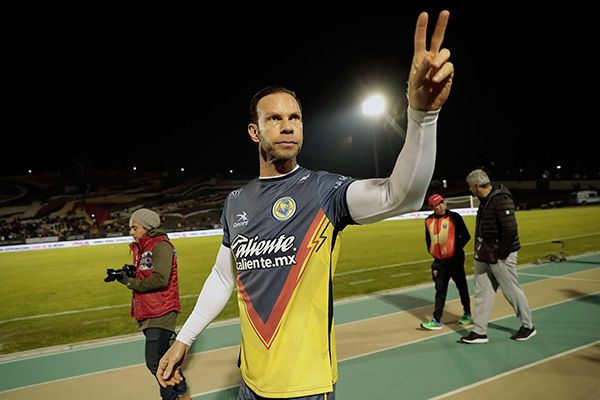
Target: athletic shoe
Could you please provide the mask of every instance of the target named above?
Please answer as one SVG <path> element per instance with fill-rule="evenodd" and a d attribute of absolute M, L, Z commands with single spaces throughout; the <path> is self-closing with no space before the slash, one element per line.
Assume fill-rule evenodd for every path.
<path fill-rule="evenodd" d="M 519 330 L 511 337 L 511 339 L 521 341 L 525 341 L 529 339 L 537 334 L 537 332 L 534 327 L 530 328 L 526 328 L 525 326 L 521 326 Z"/>
<path fill-rule="evenodd" d="M 485 343 L 489 342 L 487 335 L 481 335 L 471 331 L 468 335 L 461 338 L 460 341 L 464 343 L 471 344 L 476 344 Z"/>
<path fill-rule="evenodd" d="M 438 330 L 442 329 L 442 324 L 434 319 L 431 320 L 426 322 L 424 322 L 420 324 L 421 326 L 422 327 L 428 330 Z"/>
<path fill-rule="evenodd" d="M 458 320 L 459 324 L 464 325 L 471 324 L 472 322 L 472 317 L 470 313 L 466 313 Z"/>

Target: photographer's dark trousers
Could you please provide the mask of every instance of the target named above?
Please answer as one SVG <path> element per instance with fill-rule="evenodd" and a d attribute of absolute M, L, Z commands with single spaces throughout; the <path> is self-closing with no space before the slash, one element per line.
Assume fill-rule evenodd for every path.
<path fill-rule="evenodd" d="M 158 368 L 159 361 L 169 348 L 175 339 L 175 333 L 161 328 L 148 328 L 143 331 L 146 338 L 145 347 L 145 355 L 146 365 L 154 377 Z M 159 384 L 161 396 L 163 400 L 177 400 L 179 397 L 187 392 L 187 385 L 184 377 L 182 382 L 174 386 L 168 386 L 164 388 Z M 184 372 L 180 371 L 182 377 Z"/>
<path fill-rule="evenodd" d="M 448 285 L 451 278 L 454 281 L 459 292 L 461 303 L 465 313 L 471 313 L 470 304 L 470 300 L 464 266 L 464 256 L 458 256 L 450 259 L 442 260 L 434 260 L 431 267 L 432 271 L 432 278 L 435 284 L 435 303 L 433 317 L 436 321 L 441 322 L 447 294 Z"/>

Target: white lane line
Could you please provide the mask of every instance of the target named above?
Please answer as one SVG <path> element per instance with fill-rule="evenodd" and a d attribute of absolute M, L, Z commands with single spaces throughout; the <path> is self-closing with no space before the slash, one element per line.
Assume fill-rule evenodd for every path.
<path fill-rule="evenodd" d="M 559 238 L 547 240 L 538 241 L 534 242 L 523 243 L 520 245 L 524 246 L 537 245 L 537 244 L 550 243 L 554 241 L 561 240 L 566 240 L 575 239 L 592 236 L 600 235 L 600 232 L 596 232 L 594 233 L 584 234 Z"/>
<path fill-rule="evenodd" d="M 557 279 L 570 280 L 579 281 L 596 282 L 600 282 L 600 280 L 595 279 L 577 278 L 561 276 L 557 276 L 541 274 L 527 273 L 519 273 L 519 275 L 523 275 L 527 276 L 538 277 L 553 279 Z"/>
<path fill-rule="evenodd" d="M 406 273 L 393 274 L 395 275 L 390 275 L 390 277 L 401 277 L 411 275 L 411 273 L 409 272 L 404 272 Z"/>
<path fill-rule="evenodd" d="M 126 307 L 131 307 L 131 302 L 126 304 L 122 304 L 107 306 L 103 306 L 91 308 L 72 310 L 65 311 L 54 313 L 50 313 L 21 317 L 5 320 L 0 320 L 0 324 L 18 321 L 50 317 L 73 314 L 92 311 L 99 311 L 112 309 Z M 190 295 L 180 296 L 180 299 L 187 298 L 196 298 L 199 296 L 196 294 L 194 295 Z"/>
<path fill-rule="evenodd" d="M 336 277 L 371 271 L 398 267 L 403 266 L 418 264 L 428 262 L 432 262 L 431 258 L 426 259 L 418 260 L 407 262 L 399 263 L 380 266 L 369 268 L 355 270 L 338 273 L 336 273 Z M 521 246 L 528 246 L 541 244 L 546 243 L 551 243 L 556 240 L 565 240 L 574 239 L 592 236 L 600 235 L 600 232 L 593 233 L 573 236 L 565 237 L 557 239 L 552 239 L 540 241 L 526 243 L 522 243 Z M 473 255 L 473 252 L 465 252 L 465 255 Z"/>
<path fill-rule="evenodd" d="M 49 317 L 87 312 L 92 311 L 97 311 L 123 307 L 130 307 L 129 303 L 123 304 L 83 309 L 65 311 L 61 312 L 34 315 L 4 320 L 0 320 L 0 324 L 11 322 Z M 432 262 L 430 258 L 429 259 L 419 260 L 408 262 L 387 265 L 363 269 L 336 273 L 336 277 L 377 270 L 391 268 L 428 262 Z M 598 235 L 600 232 L 596 233 L 566 237 L 558 240 L 563 240 Z M 522 246 L 526 246 L 535 244 L 548 243 L 552 242 L 552 240 L 544 240 L 546 241 L 541 241 L 522 244 Z M 198 293 L 193 295 L 180 296 L 181 299 L 188 298 L 198 298 Z M 584 256 L 592 254 L 596 254 L 596 252 L 592 252 L 577 256 L 572 258 L 577 258 L 580 256 Z M 465 252 L 465 255 L 472 255 L 474 252 Z"/>
<path fill-rule="evenodd" d="M 350 285 L 354 285 L 361 284 L 374 281 L 374 279 L 365 279 L 367 280 L 363 280 L 350 282 Z"/>
<path fill-rule="evenodd" d="M 209 395 L 210 394 L 217 393 L 235 388 L 240 386 L 240 384 L 236 384 L 236 385 L 225 386 L 225 387 L 204 392 L 201 392 L 191 395 L 192 399 L 198 398 L 201 396 Z"/>
<path fill-rule="evenodd" d="M 399 263 L 380 266 L 375 267 L 349 271 L 334 274 L 336 278 L 337 277 L 344 276 L 353 274 L 379 270 L 384 269 L 393 268 L 403 266 L 418 264 L 428 262 L 432 262 L 431 258 L 427 259 L 419 260 L 414 261 Z M 465 253 L 468 254 L 470 253 Z"/>
<path fill-rule="evenodd" d="M 450 329 L 447 331 L 441 331 L 444 332 L 433 335 L 428 335 L 421 338 L 399 344 L 389 346 L 338 360 L 339 362 L 343 362 L 372 355 L 390 350 L 391 350 L 428 340 L 435 337 L 458 333 L 455 331 Z M 353 321 L 341 324 L 336 324 L 336 329 L 342 326 L 346 326 L 363 323 L 366 321 L 371 321 L 376 319 L 387 318 L 392 315 L 410 312 L 410 310 L 402 310 L 393 313 L 370 317 L 355 321 Z M 567 299 L 565 299 L 530 309 L 532 311 L 536 311 L 555 306 L 585 297 L 599 295 L 600 291 L 599 291 Z M 500 316 L 488 322 L 493 322 L 514 316 L 514 312 L 513 314 L 508 313 L 508 314 Z M 525 286 L 531 285 L 531 283 L 524 285 Z"/>
<path fill-rule="evenodd" d="M 524 370 L 567 355 L 584 349 L 590 347 L 594 346 L 600 342 L 600 340 L 560 353 L 554 355 L 537 361 L 503 373 L 494 376 L 480 381 L 443 394 L 435 397 L 432 397 L 431 400 L 437 400 L 445 398 L 468 390 L 477 387 L 504 377 Z"/>

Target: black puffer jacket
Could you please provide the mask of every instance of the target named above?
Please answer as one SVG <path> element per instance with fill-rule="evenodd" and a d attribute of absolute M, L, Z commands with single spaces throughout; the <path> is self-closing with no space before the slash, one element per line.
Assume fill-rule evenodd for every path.
<path fill-rule="evenodd" d="M 476 237 L 482 237 L 485 242 L 497 243 L 499 245 L 498 256 L 501 260 L 508 257 L 509 253 L 520 250 L 520 246 L 517 223 L 515 216 L 515 207 L 512 195 L 508 189 L 503 185 L 500 184 L 495 186 L 486 198 L 481 198 L 476 220 L 476 228 L 475 233 Z"/>

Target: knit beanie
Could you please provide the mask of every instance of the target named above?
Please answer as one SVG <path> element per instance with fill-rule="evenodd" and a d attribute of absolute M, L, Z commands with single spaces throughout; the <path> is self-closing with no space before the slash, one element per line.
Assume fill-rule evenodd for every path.
<path fill-rule="evenodd" d="M 159 215 L 155 212 L 146 208 L 142 208 L 135 211 L 131 216 L 131 220 L 134 220 L 144 227 L 147 230 L 149 230 L 160 227 L 161 221 Z"/>

